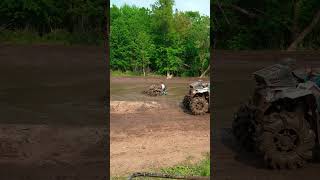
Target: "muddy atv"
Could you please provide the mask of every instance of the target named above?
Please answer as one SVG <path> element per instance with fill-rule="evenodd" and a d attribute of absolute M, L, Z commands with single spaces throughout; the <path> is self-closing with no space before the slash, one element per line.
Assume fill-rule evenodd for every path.
<path fill-rule="evenodd" d="M 146 89 L 148 90 L 145 90 L 144 89 L 143 94 L 145 94 L 149 96 L 158 96 L 165 95 L 167 93 L 166 90 L 167 89 L 163 90 L 162 89 L 161 85 L 153 84 Z"/>
<path fill-rule="evenodd" d="M 319 104 L 320 90 L 317 84 L 307 78 L 307 75 L 300 70 L 295 70 L 285 64 L 276 64 L 253 73 L 256 84 L 252 98 L 245 104 L 241 106 L 235 114 L 232 126 L 232 130 L 235 137 L 243 148 L 249 151 L 258 153 L 256 155 L 262 155 L 266 165 L 273 169 L 292 169 L 304 166 L 308 161 L 313 159 L 317 148 L 319 147 Z"/>
<path fill-rule="evenodd" d="M 193 115 L 201 115 L 206 113 L 209 112 L 209 108 L 210 90 L 210 83 L 206 83 L 201 81 L 197 81 L 195 82 L 190 84 L 190 88 L 188 94 L 186 95 L 185 96 L 182 103 L 185 108 L 186 109 L 190 111 Z"/>

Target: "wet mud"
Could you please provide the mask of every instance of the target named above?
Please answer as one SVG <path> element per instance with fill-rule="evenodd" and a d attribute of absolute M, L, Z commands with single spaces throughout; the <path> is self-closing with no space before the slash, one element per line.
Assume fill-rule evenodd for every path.
<path fill-rule="evenodd" d="M 0 115 L 0 173 L 1 179 L 67 179 L 103 179 L 106 174 L 107 161 L 105 156 L 106 142 L 105 115 L 104 111 L 103 100 L 105 93 L 105 66 L 103 49 L 96 47 L 74 46 L 42 45 L 10 45 L 0 44 Z"/>

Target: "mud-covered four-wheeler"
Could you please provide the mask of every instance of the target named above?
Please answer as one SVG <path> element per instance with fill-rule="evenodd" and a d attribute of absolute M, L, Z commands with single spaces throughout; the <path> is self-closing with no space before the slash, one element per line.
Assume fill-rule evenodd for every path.
<path fill-rule="evenodd" d="M 319 105 L 320 89 L 305 72 L 304 70 L 294 69 L 292 64 L 279 63 L 255 72 L 254 75 L 256 86 L 252 98 L 245 104 L 241 106 L 235 115 L 232 127 L 234 136 L 243 147 L 251 152 L 255 152 L 259 155 L 262 155 L 267 166 L 274 169 L 291 169 L 301 167 L 307 162 L 313 159 L 319 147 Z"/>
<path fill-rule="evenodd" d="M 162 84 L 152 84 L 152 85 L 147 88 L 147 89 L 143 91 L 143 94 L 145 94 L 149 96 L 158 96 L 165 95 L 167 93 L 167 89 L 165 88 L 163 89 L 161 85 Z"/>
<path fill-rule="evenodd" d="M 195 115 L 199 115 L 204 114 L 207 112 L 209 112 L 209 108 L 210 90 L 210 83 L 208 83 L 204 82 L 200 80 L 190 84 L 190 88 L 188 94 L 186 95 L 185 96 L 183 100 L 183 106 L 193 114 Z"/>

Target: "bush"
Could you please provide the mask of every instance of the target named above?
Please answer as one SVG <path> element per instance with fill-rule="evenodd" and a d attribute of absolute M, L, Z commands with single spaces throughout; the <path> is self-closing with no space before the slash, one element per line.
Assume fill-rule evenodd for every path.
<path fill-rule="evenodd" d="M 102 34 L 100 33 L 91 32 L 85 33 L 71 33 L 65 30 L 61 29 L 57 29 L 41 36 L 36 32 L 32 30 L 16 30 L 12 31 L 6 30 L 0 32 L 0 41 L 6 43 L 23 44 L 46 43 L 60 44 L 71 45 L 75 44 L 96 45 L 103 45 L 104 39 L 103 41 Z"/>

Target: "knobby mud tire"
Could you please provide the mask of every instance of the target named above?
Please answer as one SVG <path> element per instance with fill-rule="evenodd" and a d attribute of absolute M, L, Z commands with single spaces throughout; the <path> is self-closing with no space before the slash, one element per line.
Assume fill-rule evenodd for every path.
<path fill-rule="evenodd" d="M 203 97 L 195 97 L 191 99 L 190 106 L 190 110 L 193 115 L 201 115 L 205 114 L 208 110 L 209 105 L 208 104 L 207 100 Z"/>
<path fill-rule="evenodd" d="M 191 97 L 186 95 L 185 97 L 184 95 L 183 103 L 182 101 L 183 106 L 185 109 L 190 111 L 190 105 Z"/>
<path fill-rule="evenodd" d="M 264 120 L 263 132 L 260 138 L 261 142 L 259 146 L 259 149 L 264 156 L 264 160 L 266 164 L 269 168 L 276 169 L 291 169 L 300 168 L 304 166 L 306 162 L 312 159 L 313 154 L 313 150 L 315 143 L 315 135 L 311 129 L 309 129 L 306 121 L 303 116 L 296 113 L 288 112 L 284 111 L 279 113 L 276 112 L 264 117 L 263 122 Z"/>

